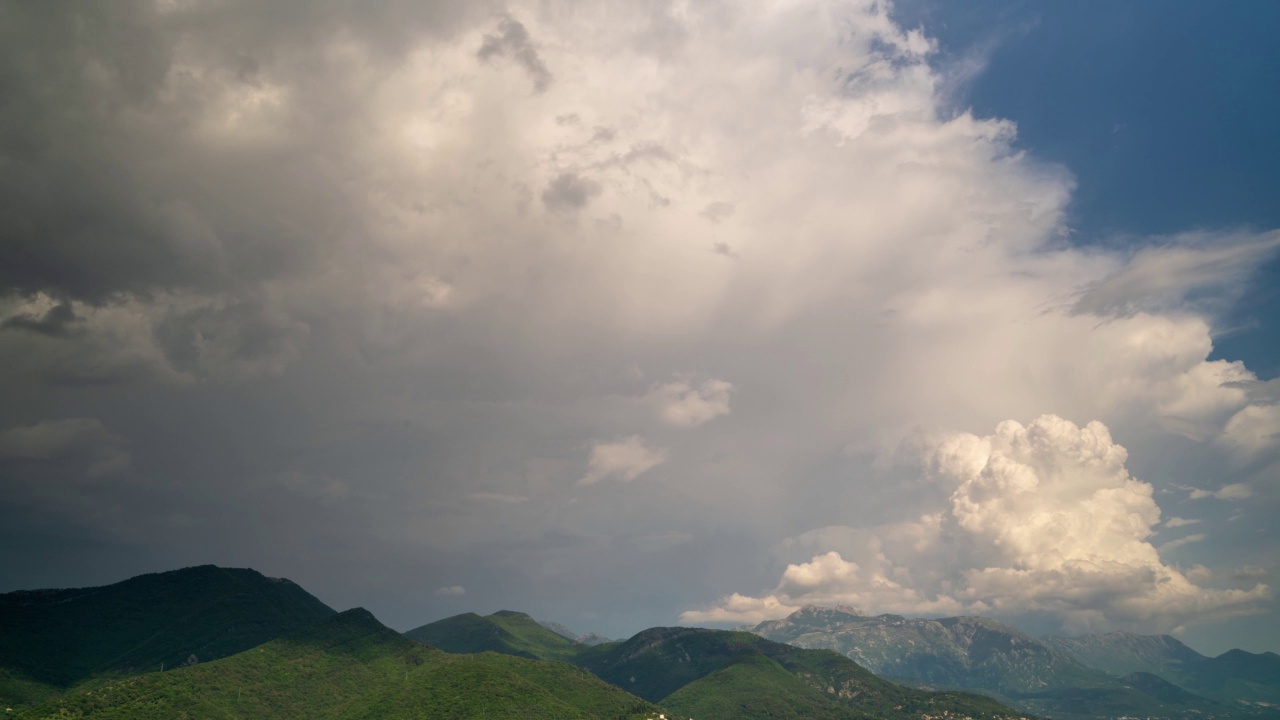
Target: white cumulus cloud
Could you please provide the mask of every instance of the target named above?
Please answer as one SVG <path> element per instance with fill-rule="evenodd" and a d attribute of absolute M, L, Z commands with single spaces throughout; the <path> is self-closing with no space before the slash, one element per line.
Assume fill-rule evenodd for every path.
<path fill-rule="evenodd" d="M 1243 483 L 1230 483 L 1216 490 L 1209 490 L 1198 488 L 1188 488 L 1190 500 L 1208 499 L 1231 500 L 1242 500 L 1250 498 L 1253 493 L 1250 485 Z"/>
<path fill-rule="evenodd" d="M 713 419 L 730 413 L 730 396 L 734 389 L 732 384 L 723 380 L 709 379 L 696 384 L 689 381 L 675 381 L 653 386 L 646 397 L 657 407 L 662 419 L 673 426 L 694 427 L 706 423 Z"/>
<path fill-rule="evenodd" d="M 747 621 L 780 616 L 805 603 L 848 603 L 876 612 L 927 614 L 959 613 L 1054 616 L 1069 630 L 1125 625 L 1163 629 L 1254 610 L 1271 592 L 1260 582 L 1249 589 L 1217 589 L 1196 584 L 1175 567 L 1165 563 L 1150 539 L 1161 516 L 1149 484 L 1133 478 L 1126 469 L 1127 452 L 1098 421 L 1082 426 L 1048 414 L 1025 426 L 1015 421 L 1002 422 L 991 436 L 956 434 L 936 443 L 926 461 L 936 480 L 954 488 L 945 506 L 917 521 L 868 529 L 829 529 L 801 539 L 801 543 L 841 545 L 787 567 L 777 588 L 762 598 L 730 596 L 713 609 L 685 612 L 684 622 Z M 1166 543 L 1165 550 L 1205 539 L 1201 534 Z"/>
<path fill-rule="evenodd" d="M 648 447 L 641 436 L 634 435 L 612 442 L 597 442 L 593 445 L 588 461 L 588 472 L 578 481 L 578 485 L 592 485 L 606 478 L 614 477 L 624 482 L 632 481 L 648 471 L 666 461 L 667 453 L 664 449 Z"/>

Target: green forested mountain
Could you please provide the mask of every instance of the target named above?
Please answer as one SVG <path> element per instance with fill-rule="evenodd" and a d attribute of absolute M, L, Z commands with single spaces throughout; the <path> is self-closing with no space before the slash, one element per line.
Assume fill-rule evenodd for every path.
<path fill-rule="evenodd" d="M 1016 717 L 1018 713 L 988 698 L 960 692 L 930 692 L 903 687 L 880 678 L 836 652 L 808 650 L 766 640 L 749 633 L 690 628 L 652 628 L 625 641 L 597 646 L 582 653 L 575 661 L 601 677 L 644 698 L 658 701 L 678 714 L 710 720 L 737 718 L 914 718 L 949 715 L 976 718 Z"/>
<path fill-rule="evenodd" d="M 143 720 L 248 718 L 272 720 L 289 718 L 359 720 L 410 718 L 457 719 L 550 718 L 570 720 L 656 718 L 660 709 L 571 665 L 496 654 L 454 655 L 409 640 L 382 625 L 366 610 L 356 609 L 338 614 L 313 626 L 221 660 L 173 670 L 115 680 L 76 690 L 18 715 L 25 720 L 84 718 L 98 720 Z"/>
<path fill-rule="evenodd" d="M 0 700 L 8 705 L 29 703 L 96 677 L 117 677 L 204 662 L 231 655 L 334 615 L 334 611 L 291 581 L 266 577 L 251 569 L 229 569 L 209 565 L 141 576 L 103 587 L 12 592 L 0 596 Z"/>
<path fill-rule="evenodd" d="M 583 645 L 545 627 L 525 613 L 504 610 L 483 617 L 473 613 L 465 613 L 421 626 L 405 633 L 406 637 L 454 653 L 472 653 L 490 651 L 529 658 L 565 660 L 572 658 L 583 649 Z"/>

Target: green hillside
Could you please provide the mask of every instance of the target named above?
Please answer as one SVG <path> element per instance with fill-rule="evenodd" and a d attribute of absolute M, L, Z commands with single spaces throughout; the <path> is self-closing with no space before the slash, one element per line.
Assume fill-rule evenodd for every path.
<path fill-rule="evenodd" d="M 504 610 L 483 617 L 473 613 L 462 614 L 421 626 L 405 633 L 406 637 L 452 653 L 473 653 L 490 651 L 527 658 L 570 660 L 585 647 L 543 626 L 527 614 Z"/>
<path fill-rule="evenodd" d="M 118 677 L 225 657 L 332 616 L 335 612 L 291 581 L 266 577 L 253 570 L 220 568 L 211 565 L 140 576 L 108 586 L 77 589 L 22 591 L 0 595 L 0 702 L 10 706 L 33 702 L 96 677 Z"/>
<path fill-rule="evenodd" d="M 656 717 L 660 709 L 569 665 L 496 654 L 453 655 L 410 641 L 382 625 L 369 612 L 356 608 L 306 629 L 227 658 L 180 669 L 126 678 L 70 692 L 63 697 L 17 715 L 25 720 L 82 718 L 131 720 L 251 718 L 262 720 L 292 718 L 357 720 L 380 718 L 500 719 L 505 718 L 612 719 Z"/>
<path fill-rule="evenodd" d="M 687 628 L 653 628 L 624 641 L 597 646 L 581 652 L 575 662 L 603 678 L 643 698 L 660 703 L 679 714 L 707 720 L 765 718 L 878 718 L 901 719 L 951 715 L 985 718 L 1016 717 L 1018 713 L 986 697 L 956 692 L 935 693 L 902 687 L 882 679 L 835 652 L 803 649 L 769 641 L 751 633 Z"/>
<path fill-rule="evenodd" d="M 832 702 L 823 692 L 804 683 L 768 657 L 756 654 L 714 672 L 681 688 L 666 698 L 665 704 L 680 713 L 693 717 L 714 720 L 721 718 L 766 717 L 781 720 L 801 719 L 828 720 L 864 719 L 872 716 Z"/>

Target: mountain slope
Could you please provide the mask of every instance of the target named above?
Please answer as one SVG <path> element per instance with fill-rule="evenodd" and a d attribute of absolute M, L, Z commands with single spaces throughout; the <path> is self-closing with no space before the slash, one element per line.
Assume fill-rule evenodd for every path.
<path fill-rule="evenodd" d="M 1280 656 L 1272 652 L 1254 653 L 1236 649 L 1197 664 L 1182 676 L 1188 688 L 1223 701 L 1238 700 L 1280 706 Z"/>
<path fill-rule="evenodd" d="M 1232 650 L 1213 658 L 1205 657 L 1170 636 L 1147 636 L 1115 632 L 1074 637 L 1045 637 L 1045 642 L 1073 656 L 1081 662 L 1116 675 L 1126 675 L 1137 672 L 1149 673 L 1198 694 L 1225 703 L 1247 702 L 1280 705 L 1280 657 L 1273 653 L 1251 653 L 1241 650 Z"/>
<path fill-rule="evenodd" d="M 596 646 L 583 651 L 574 661 L 597 675 L 645 699 L 661 703 L 677 713 L 712 720 L 723 718 L 914 718 L 951 712 L 975 718 L 1010 717 L 1017 713 L 987 698 L 961 693 L 934 693 L 902 687 L 881 679 L 846 658 L 831 652 L 807 650 L 773 642 L 748 633 L 688 628 L 651 628 L 626 641 Z"/>
<path fill-rule="evenodd" d="M 805 607 L 782 620 L 768 621 L 749 630 L 769 639 L 811 649 L 832 649 L 882 676 L 908 679 L 929 684 L 986 690 L 1011 695 L 1064 687 L 1115 687 L 1114 679 L 1046 645 L 1037 638 L 995 621 L 978 617 L 959 617 L 934 620 L 905 618 L 898 615 L 862 616 L 848 608 Z"/>
<path fill-rule="evenodd" d="M 576 655 L 584 646 L 545 627 L 526 614 L 504 610 L 483 617 L 473 613 L 466 613 L 424 625 L 403 634 L 410 639 L 453 653 L 473 653 L 489 651 L 533 659 L 548 659 L 567 660 Z"/>
<path fill-rule="evenodd" d="M 1041 639 L 1051 647 L 1068 654 L 1082 663 L 1117 676 L 1122 676 L 1137 672 L 1151 673 L 1172 682 L 1187 669 L 1207 659 L 1171 636 L 1146 636 L 1123 632 L 1113 632 L 1072 637 L 1048 636 Z"/>
<path fill-rule="evenodd" d="M 27 702 L 95 677 L 128 675 L 225 657 L 334 615 L 334 611 L 291 581 L 266 577 L 253 570 L 221 568 L 209 565 L 132 578 L 112 585 L 91 588 L 26 591 L 0 594 L 0 700 L 10 704 Z"/>
<path fill-rule="evenodd" d="M 1133 716 L 1160 717 L 1191 717 L 1208 713 L 1221 717 L 1280 717 L 1280 712 L 1224 700 L 1265 700 L 1267 686 L 1258 679 L 1267 675 L 1264 657 L 1236 657 L 1244 667 L 1214 675 L 1206 670 L 1214 661 L 1203 658 L 1172 638 L 1154 638 L 1116 633 L 1082 639 L 1055 638 L 1042 640 L 996 621 L 978 617 L 910 619 L 895 615 L 863 616 L 851 608 L 805 607 L 784 619 L 763 622 L 749 630 L 765 637 L 802 647 L 832 649 L 881 675 L 924 688 L 962 688 L 987 693 L 1026 712 L 1058 718 Z M 1171 666 L 1196 670 L 1196 676 L 1165 673 Z"/>
<path fill-rule="evenodd" d="M 583 634 L 578 634 L 562 624 L 550 621 L 536 621 L 545 628 L 567 639 L 580 643 L 588 645 L 595 645 L 612 641 L 610 639 L 596 632 L 590 632 Z"/>
<path fill-rule="evenodd" d="M 388 718 L 562 718 L 573 720 L 656 717 L 660 709 L 569 665 L 488 653 L 477 655 L 452 655 L 408 640 L 378 622 L 369 612 L 356 608 L 304 630 L 221 660 L 175 670 L 123 679 L 72 692 L 59 699 L 18 715 L 25 720 L 73 718 L 148 720 L 166 718 L 304 718 L 346 720 Z"/>

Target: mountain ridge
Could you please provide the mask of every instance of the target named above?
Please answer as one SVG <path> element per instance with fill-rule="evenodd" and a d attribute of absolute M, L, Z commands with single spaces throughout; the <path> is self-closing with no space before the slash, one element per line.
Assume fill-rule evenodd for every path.
<path fill-rule="evenodd" d="M 24 704 L 99 677 L 116 677 L 211 660 L 234 654 L 336 614 L 333 610 L 291 581 L 268 577 L 252 569 L 204 565 L 157 573 L 149 573 L 104 586 L 23 591 L 0 594 L 0 701 Z"/>
<path fill-rule="evenodd" d="M 990 618 L 969 616 L 929 619 L 884 614 L 870 617 L 841 609 L 806 606 L 786 618 L 761 622 L 749 629 L 764 637 L 802 647 L 832 649 L 885 677 L 922 687 L 937 688 L 955 687 L 988 694 L 1025 711 L 1055 717 L 1074 717 L 1086 706 L 1095 715 L 1138 715 L 1171 717 L 1210 712 L 1220 715 L 1280 718 L 1280 714 L 1256 703 L 1271 700 L 1266 679 L 1268 658 L 1239 651 L 1217 665 L 1242 667 L 1245 678 L 1227 678 L 1225 668 L 1210 678 L 1197 658 L 1213 663 L 1173 638 L 1116 633 L 1074 639 L 1037 637 Z M 1186 673 L 1169 672 L 1171 667 L 1185 667 L 1201 670 L 1192 683 Z M 1280 682 L 1280 670 L 1273 676 Z"/>
<path fill-rule="evenodd" d="M 525 659 L 502 654 L 452 655 L 411 640 L 383 625 L 367 610 L 356 608 L 237 654 L 208 663 L 106 682 L 70 693 L 17 715 L 24 720 L 50 720 L 69 717 L 90 720 L 167 720 L 171 718 L 225 718 L 246 717 L 267 720 L 304 717 L 317 720 L 361 720 L 434 717 L 511 719 L 562 718 L 569 720 L 638 720 L 657 717 L 663 710 L 564 663 Z"/>

